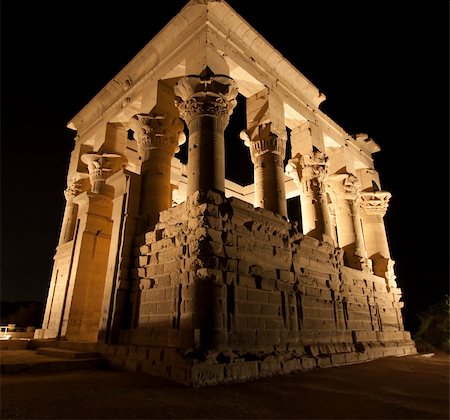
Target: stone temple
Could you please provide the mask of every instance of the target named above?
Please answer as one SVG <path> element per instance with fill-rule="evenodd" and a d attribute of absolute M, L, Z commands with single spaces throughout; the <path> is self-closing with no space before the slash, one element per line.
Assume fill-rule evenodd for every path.
<path fill-rule="evenodd" d="M 381 148 L 366 134 L 349 135 L 318 108 L 326 97 L 224 1 L 191 0 L 158 34 L 154 39 L 67 124 L 77 132 L 68 170 L 65 209 L 42 328 L 34 336 L 64 348 L 95 348 L 115 367 L 162 376 L 186 384 L 203 385 L 244 380 L 300 370 L 361 362 L 385 356 L 415 354 L 414 343 L 403 327 L 401 293 L 397 286 L 383 219 L 391 194 L 383 190 L 371 156 Z M 239 95 L 245 99 L 246 117 L 240 136 L 249 150 L 254 172 L 254 184 L 242 186 L 225 179 L 225 132 Z M 301 223 L 288 221 L 287 200 L 297 197 L 301 206 Z M 187 166 L 174 156 L 185 141 L 188 145 Z M 244 157 L 226 156 L 240 164 Z M 285 166 L 286 153 L 292 156 Z"/>

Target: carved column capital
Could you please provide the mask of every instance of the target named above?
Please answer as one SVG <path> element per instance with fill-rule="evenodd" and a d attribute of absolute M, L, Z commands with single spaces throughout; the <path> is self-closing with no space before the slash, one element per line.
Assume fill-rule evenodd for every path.
<path fill-rule="evenodd" d="M 357 178 L 353 175 L 349 174 L 343 181 L 343 186 L 344 198 L 351 200 L 356 200 L 361 190 L 361 185 Z"/>
<path fill-rule="evenodd" d="M 133 116 L 130 123 L 134 131 L 134 135 L 142 161 L 146 161 L 150 156 L 151 150 L 157 149 L 162 150 L 172 155 L 176 153 L 179 145 L 183 144 L 186 140 L 183 130 L 184 126 L 181 120 L 176 116 L 164 114 L 149 113 L 151 114 L 137 114 Z"/>
<path fill-rule="evenodd" d="M 301 156 L 299 163 L 301 168 L 301 180 L 302 178 L 306 181 L 315 178 L 320 181 L 324 180 L 328 173 L 329 163 L 328 158 L 323 152 L 317 151 L 312 152 Z"/>
<path fill-rule="evenodd" d="M 267 153 L 271 153 L 278 156 L 281 164 L 285 157 L 287 134 L 285 128 L 284 130 L 271 122 L 259 124 L 253 132 L 251 138 L 247 130 L 242 130 L 239 137 L 243 140 L 245 145 L 250 148 L 252 162 L 255 163 L 257 158 Z"/>
<path fill-rule="evenodd" d="M 315 188 L 322 190 L 326 187 L 324 181 L 328 174 L 328 169 L 329 165 L 328 158 L 325 154 L 319 151 L 314 151 L 304 155 L 299 155 L 289 160 L 288 164 L 286 166 L 286 174 L 292 177 L 297 184 L 307 190 Z"/>
<path fill-rule="evenodd" d="M 89 177 L 91 185 L 91 192 L 95 193 L 99 193 L 101 184 L 105 182 L 109 175 L 113 172 L 115 168 L 113 167 L 124 163 L 124 157 L 120 155 L 116 154 L 108 154 L 86 153 L 81 156 L 82 162 L 86 164 L 88 168 L 89 173 Z"/>
<path fill-rule="evenodd" d="M 64 195 L 67 202 L 70 202 L 81 192 L 82 188 L 80 184 L 73 179 L 72 179 L 65 190 L 64 191 Z"/>
<path fill-rule="evenodd" d="M 181 118 L 189 125 L 192 120 L 197 117 L 208 116 L 222 119 L 226 126 L 237 102 L 236 99 L 238 92 L 237 83 L 231 78 L 224 75 L 212 75 L 206 74 L 197 76 L 187 76 L 179 80 L 174 89 L 176 97 L 175 103 L 179 110 Z"/>
<path fill-rule="evenodd" d="M 360 194 L 357 200 L 361 211 L 361 215 L 364 216 L 378 215 L 383 217 L 387 210 L 389 201 L 391 197 L 391 193 L 383 191 L 378 191 L 374 192 L 364 192 Z"/>

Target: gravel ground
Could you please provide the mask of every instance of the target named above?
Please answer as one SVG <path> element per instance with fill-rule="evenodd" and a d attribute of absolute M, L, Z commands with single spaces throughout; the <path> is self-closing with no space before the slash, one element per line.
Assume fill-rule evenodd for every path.
<path fill-rule="evenodd" d="M 449 419 L 449 356 L 441 354 L 432 357 L 410 356 L 399 358 L 386 358 L 363 364 L 339 367 L 277 377 L 247 383 L 194 389 L 143 374 L 97 370 L 86 370 L 40 374 L 4 374 L 1 378 L 1 419 L 233 419 L 311 419 L 315 418 L 338 419 L 348 418 L 393 419 Z"/>

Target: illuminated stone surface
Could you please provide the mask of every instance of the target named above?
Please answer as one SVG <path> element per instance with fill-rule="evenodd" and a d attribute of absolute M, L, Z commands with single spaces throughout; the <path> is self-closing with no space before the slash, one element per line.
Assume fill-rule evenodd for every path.
<path fill-rule="evenodd" d="M 59 338 L 55 345 L 79 349 L 83 344 L 101 352 L 113 366 L 164 376 L 186 384 L 201 385 L 244 380 L 305 369 L 365 361 L 380 357 L 415 353 L 414 344 L 403 328 L 401 292 L 397 286 L 383 219 L 391 194 L 381 190 L 379 177 L 371 155 L 380 149 L 366 134 L 349 135 L 318 108 L 325 97 L 223 1 L 191 1 L 67 126 L 77 131 L 68 173 L 67 200 L 42 329 L 36 331 L 36 339 Z M 234 109 L 238 92 L 245 96 L 247 120 L 240 137 L 250 149 L 256 184 L 243 187 L 225 179 L 225 130 Z M 286 199 L 300 196 L 302 229 L 287 220 Z M 174 155 L 185 139 L 182 120 L 187 124 L 189 152 L 187 168 Z M 287 127 L 290 131 L 291 160 L 283 167 L 287 144 Z"/>

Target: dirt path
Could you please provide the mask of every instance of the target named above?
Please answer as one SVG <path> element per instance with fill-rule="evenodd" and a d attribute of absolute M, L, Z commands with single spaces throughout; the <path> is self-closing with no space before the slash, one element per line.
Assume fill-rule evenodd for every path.
<path fill-rule="evenodd" d="M 329 419 L 354 418 L 387 419 L 449 419 L 449 355 L 438 355 L 431 358 L 412 356 L 401 358 L 387 358 L 368 363 L 271 378 L 249 383 L 197 389 L 189 388 L 146 375 L 104 371 L 76 371 L 51 374 L 27 374 L 3 375 L 1 379 L 1 419 L 46 419 L 54 418 L 63 419 L 166 419 L 170 418 L 185 419 L 274 419 L 325 418 Z"/>

